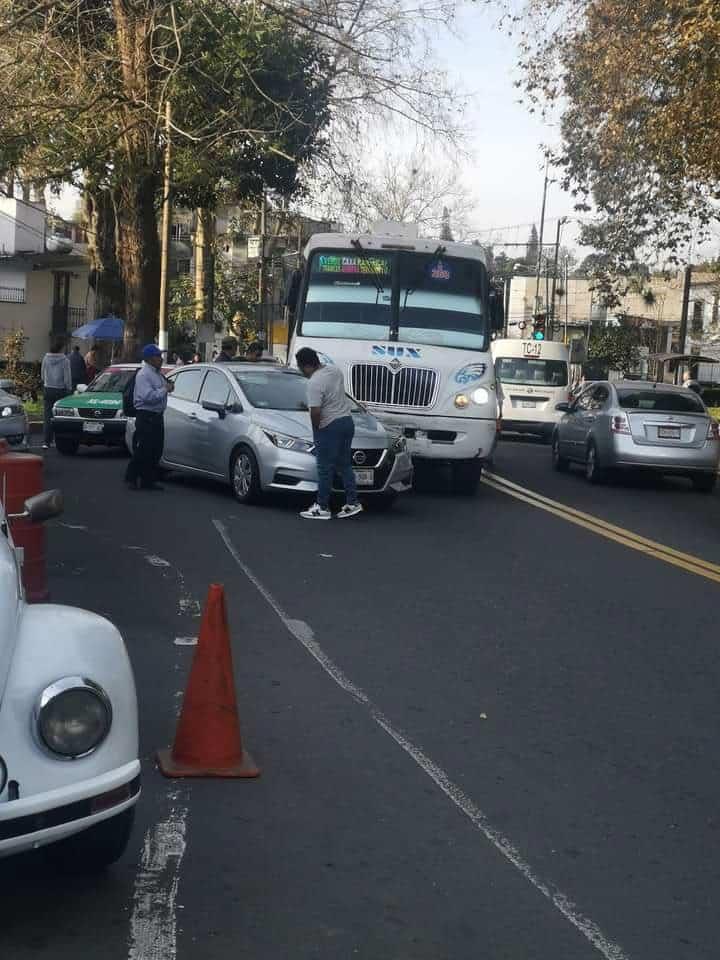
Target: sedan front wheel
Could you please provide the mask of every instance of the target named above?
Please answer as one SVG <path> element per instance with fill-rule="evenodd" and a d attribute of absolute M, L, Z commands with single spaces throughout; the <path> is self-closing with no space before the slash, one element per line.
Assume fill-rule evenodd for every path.
<path fill-rule="evenodd" d="M 260 474 L 257 460 L 253 452 L 248 447 L 242 447 L 233 454 L 230 473 L 232 489 L 235 497 L 240 503 L 247 504 L 257 502 L 261 494 Z"/>

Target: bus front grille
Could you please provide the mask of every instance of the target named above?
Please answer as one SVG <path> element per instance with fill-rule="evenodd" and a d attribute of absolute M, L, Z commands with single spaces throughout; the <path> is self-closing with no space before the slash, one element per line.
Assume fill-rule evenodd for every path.
<path fill-rule="evenodd" d="M 413 367 L 403 367 L 394 373 L 388 366 L 381 364 L 354 364 L 351 369 L 351 394 L 358 402 L 386 406 L 425 408 L 432 406 L 435 401 L 438 382 L 437 372 L 433 369 Z"/>

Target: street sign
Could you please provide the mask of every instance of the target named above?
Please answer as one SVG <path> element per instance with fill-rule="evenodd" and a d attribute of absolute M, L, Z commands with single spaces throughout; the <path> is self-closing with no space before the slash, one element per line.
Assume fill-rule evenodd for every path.
<path fill-rule="evenodd" d="M 262 255 L 262 238 L 259 236 L 248 237 L 247 244 L 247 253 L 248 259 L 259 259 Z"/>

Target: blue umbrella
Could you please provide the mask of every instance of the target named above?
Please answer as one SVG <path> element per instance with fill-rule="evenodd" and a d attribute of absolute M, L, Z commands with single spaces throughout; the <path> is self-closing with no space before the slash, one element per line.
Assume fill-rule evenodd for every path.
<path fill-rule="evenodd" d="M 123 335 L 124 323 L 122 319 L 111 315 L 97 319 L 85 324 L 72 332 L 73 338 L 86 339 L 94 339 L 119 341 L 123 339 Z"/>

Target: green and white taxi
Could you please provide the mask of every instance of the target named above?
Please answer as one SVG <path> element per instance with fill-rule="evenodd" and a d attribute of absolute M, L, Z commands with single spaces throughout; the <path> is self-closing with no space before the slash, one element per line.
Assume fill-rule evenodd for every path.
<path fill-rule="evenodd" d="M 137 364 L 117 364 L 104 369 L 87 387 L 81 386 L 77 392 L 58 401 L 53 408 L 53 428 L 57 450 L 63 455 L 75 455 L 81 445 L 102 445 L 124 447 L 127 418 L 124 414 L 122 391 L 140 365 Z"/>

